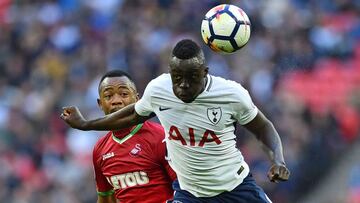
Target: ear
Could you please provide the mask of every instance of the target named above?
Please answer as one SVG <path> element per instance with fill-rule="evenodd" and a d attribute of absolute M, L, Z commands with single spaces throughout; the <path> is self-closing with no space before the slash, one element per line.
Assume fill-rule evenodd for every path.
<path fill-rule="evenodd" d="M 140 98 L 138 93 L 136 93 L 136 100 L 137 102 Z"/>
<path fill-rule="evenodd" d="M 205 67 L 204 70 L 204 77 L 207 77 L 208 72 L 209 68 L 207 67 Z"/>
<path fill-rule="evenodd" d="M 98 97 L 97 101 L 98 105 L 99 108 L 103 110 L 102 107 L 101 101 Z"/>

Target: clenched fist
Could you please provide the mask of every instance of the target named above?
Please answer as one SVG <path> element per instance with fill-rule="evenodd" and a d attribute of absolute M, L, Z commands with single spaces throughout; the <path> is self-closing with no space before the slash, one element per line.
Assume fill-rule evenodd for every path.
<path fill-rule="evenodd" d="M 269 178 L 271 182 L 276 182 L 276 183 L 280 181 L 287 181 L 289 179 L 290 173 L 290 172 L 285 165 L 286 164 L 273 164 L 269 170 L 268 174 L 268 178 Z"/>
<path fill-rule="evenodd" d="M 63 107 L 63 111 L 60 116 L 65 122 L 73 128 L 79 129 L 82 130 L 88 130 L 84 127 L 86 126 L 86 121 L 77 107 L 72 106 L 70 107 Z"/>

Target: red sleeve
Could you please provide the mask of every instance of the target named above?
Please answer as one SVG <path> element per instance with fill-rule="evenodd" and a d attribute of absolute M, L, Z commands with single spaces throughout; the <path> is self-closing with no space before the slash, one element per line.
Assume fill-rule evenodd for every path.
<path fill-rule="evenodd" d="M 159 161 L 159 162 L 164 169 L 170 179 L 173 181 L 177 178 L 176 175 L 176 174 L 171 167 L 166 159 L 167 153 L 166 145 L 165 140 L 165 136 L 163 128 L 159 125 L 157 125 L 156 128 L 154 126 L 154 132 L 156 133 L 156 137 L 158 138 L 156 143 L 157 147 L 155 147 L 156 151 L 157 158 Z"/>
<path fill-rule="evenodd" d="M 161 148 L 163 151 L 163 159 L 160 161 L 162 161 L 162 165 L 163 165 L 166 171 L 166 172 L 171 180 L 174 181 L 176 179 L 177 179 L 176 173 L 173 170 L 166 159 L 167 153 L 166 144 L 164 139 L 162 142 L 162 147 L 158 147 Z"/>
<path fill-rule="evenodd" d="M 93 150 L 93 160 L 94 172 L 96 184 L 96 188 L 99 195 L 107 196 L 106 194 L 111 191 L 113 190 L 113 188 L 107 180 L 105 176 L 103 175 L 100 164 L 99 163 L 100 157 L 98 157 L 97 149 L 97 145 L 96 144 Z"/>

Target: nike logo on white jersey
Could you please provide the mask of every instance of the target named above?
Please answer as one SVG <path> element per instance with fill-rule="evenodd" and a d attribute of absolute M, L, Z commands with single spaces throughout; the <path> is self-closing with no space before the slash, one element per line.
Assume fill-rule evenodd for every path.
<path fill-rule="evenodd" d="M 159 111 L 163 111 L 171 109 L 170 107 L 161 107 L 160 105 L 159 110 Z"/>

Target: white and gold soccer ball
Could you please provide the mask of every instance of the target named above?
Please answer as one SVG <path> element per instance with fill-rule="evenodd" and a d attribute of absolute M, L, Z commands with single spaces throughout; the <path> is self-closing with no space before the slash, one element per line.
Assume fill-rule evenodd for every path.
<path fill-rule="evenodd" d="M 240 8 L 234 5 L 227 4 L 223 4 L 212 8 L 206 13 L 205 18 L 202 22 L 201 27 L 201 31 L 202 37 L 205 43 L 214 51 L 222 53 L 232 53 L 240 49 L 246 45 L 250 38 L 251 32 L 251 26 L 250 21 L 246 13 Z"/>

